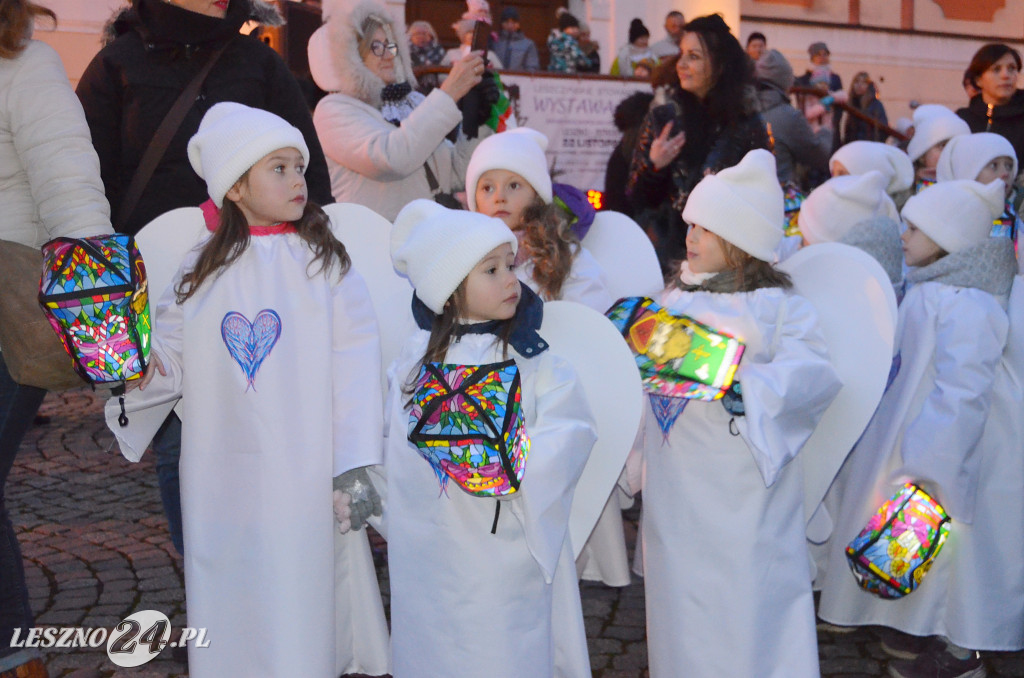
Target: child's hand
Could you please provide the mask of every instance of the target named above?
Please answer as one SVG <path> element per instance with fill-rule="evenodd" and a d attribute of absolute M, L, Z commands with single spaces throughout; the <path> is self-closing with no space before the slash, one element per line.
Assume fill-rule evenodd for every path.
<path fill-rule="evenodd" d="M 333 500 L 334 514 L 341 534 L 345 534 L 350 531 L 352 527 L 351 516 L 351 496 L 339 490 L 333 490 Z"/>
<path fill-rule="evenodd" d="M 334 479 L 335 513 L 339 523 L 339 528 L 344 534 L 349 529 L 360 530 L 371 516 L 380 516 L 382 510 L 380 497 L 370 481 L 365 467 L 360 467 L 346 472 Z M 346 527 L 345 520 L 349 523 Z"/>
<path fill-rule="evenodd" d="M 137 387 L 141 391 L 145 390 L 146 386 L 151 382 L 154 376 L 154 369 L 159 372 L 161 376 L 166 376 L 166 371 L 159 356 L 156 352 L 151 350 L 150 355 L 150 361 L 146 368 L 142 377 L 140 380 L 134 380 L 126 385 L 126 392 L 130 392 Z"/>

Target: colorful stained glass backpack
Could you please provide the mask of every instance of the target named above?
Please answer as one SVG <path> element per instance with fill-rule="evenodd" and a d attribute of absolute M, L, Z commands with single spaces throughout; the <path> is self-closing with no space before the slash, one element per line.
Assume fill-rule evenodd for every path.
<path fill-rule="evenodd" d="M 412 399 L 408 439 L 417 446 L 418 452 L 432 467 L 444 491 L 450 479 L 469 494 L 480 497 L 498 497 L 516 493 L 524 475 L 530 445 L 521 404 L 520 370 L 513 359 L 502 362 L 483 365 L 467 365 L 428 363 L 421 368 Z"/>
<path fill-rule="evenodd" d="M 709 401 L 721 399 L 731 386 L 745 347 L 739 340 L 683 315 L 672 314 L 647 297 L 632 297 L 619 300 L 605 313 L 623 335 L 632 351 L 641 374 L 644 390 L 651 395 Z"/>
<path fill-rule="evenodd" d="M 75 371 L 90 384 L 112 386 L 114 395 L 123 396 L 126 381 L 140 377 L 148 364 L 150 347 L 150 316 L 145 267 L 132 236 L 116 234 L 83 239 L 55 238 L 42 247 L 44 264 L 40 287 L 39 300 L 50 323 L 72 360 Z M 127 425 L 122 398 L 121 426 Z"/>
<path fill-rule="evenodd" d="M 943 507 L 918 486 L 908 482 L 873 515 L 864 529 L 846 548 L 846 555 L 851 569 L 861 588 L 882 598 L 897 599 L 909 594 L 918 587 L 948 537 L 950 520 Z"/>

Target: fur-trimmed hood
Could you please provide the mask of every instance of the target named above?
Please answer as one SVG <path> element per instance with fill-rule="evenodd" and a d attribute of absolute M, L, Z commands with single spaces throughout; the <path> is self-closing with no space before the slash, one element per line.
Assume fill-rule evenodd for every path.
<path fill-rule="evenodd" d="M 311 36 L 308 47 L 310 70 L 315 83 L 325 91 L 342 93 L 379 109 L 382 105 L 381 92 L 386 83 L 365 65 L 358 52 L 361 27 L 371 15 L 379 17 L 388 25 L 399 50 L 396 60 L 396 82 L 407 82 L 415 88 L 416 80 L 412 70 L 408 41 L 403 27 L 397 24 L 388 9 L 381 3 L 374 0 L 362 0 L 346 11 L 344 7 L 345 0 L 324 3 L 324 14 L 328 21 Z"/>

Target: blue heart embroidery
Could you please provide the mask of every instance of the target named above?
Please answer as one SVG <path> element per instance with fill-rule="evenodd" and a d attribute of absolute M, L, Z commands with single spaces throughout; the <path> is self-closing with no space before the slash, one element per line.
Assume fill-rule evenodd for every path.
<path fill-rule="evenodd" d="M 264 309 L 257 314 L 254 321 L 250 322 L 243 314 L 234 311 L 226 313 L 221 326 L 222 337 L 231 356 L 241 368 L 247 379 L 247 392 L 251 387 L 255 390 L 254 381 L 259 368 L 268 356 L 281 335 L 282 325 L 280 317 L 274 310 Z"/>

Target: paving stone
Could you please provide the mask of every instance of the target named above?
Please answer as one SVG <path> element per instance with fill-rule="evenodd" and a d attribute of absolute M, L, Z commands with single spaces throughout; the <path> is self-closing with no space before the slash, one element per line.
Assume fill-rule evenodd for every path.
<path fill-rule="evenodd" d="M 126 615 L 142 609 L 157 609 L 167 614 L 176 629 L 186 625 L 182 562 L 169 540 L 152 455 L 145 455 L 140 463 L 130 464 L 111 448 L 112 437 L 103 423 L 101 400 L 87 389 L 48 395 L 41 412 L 51 417 L 50 425 L 29 431 L 6 486 L 8 505 L 23 552 L 32 605 L 40 625 L 114 628 Z M 629 586 L 616 589 L 592 582 L 581 583 L 581 596 L 594 678 L 648 678 L 645 637 L 644 580 L 636 575 Z M 867 628 L 844 634 L 819 631 L 819 650 L 823 678 L 879 678 L 887 674 L 888 657 L 882 652 L 873 629 Z M 104 648 L 53 649 L 44 654 L 51 678 L 94 678 L 97 670 L 101 678 L 187 678 L 187 667 L 174 661 L 166 651 L 141 668 L 121 669 L 109 662 Z M 1024 678 L 1024 653 L 985 653 L 989 675 L 993 678 Z M 390 600 L 386 561 L 387 544 L 376 532 L 368 530 L 386 606 Z M 634 546 L 640 503 L 623 513 L 628 546 Z"/>

